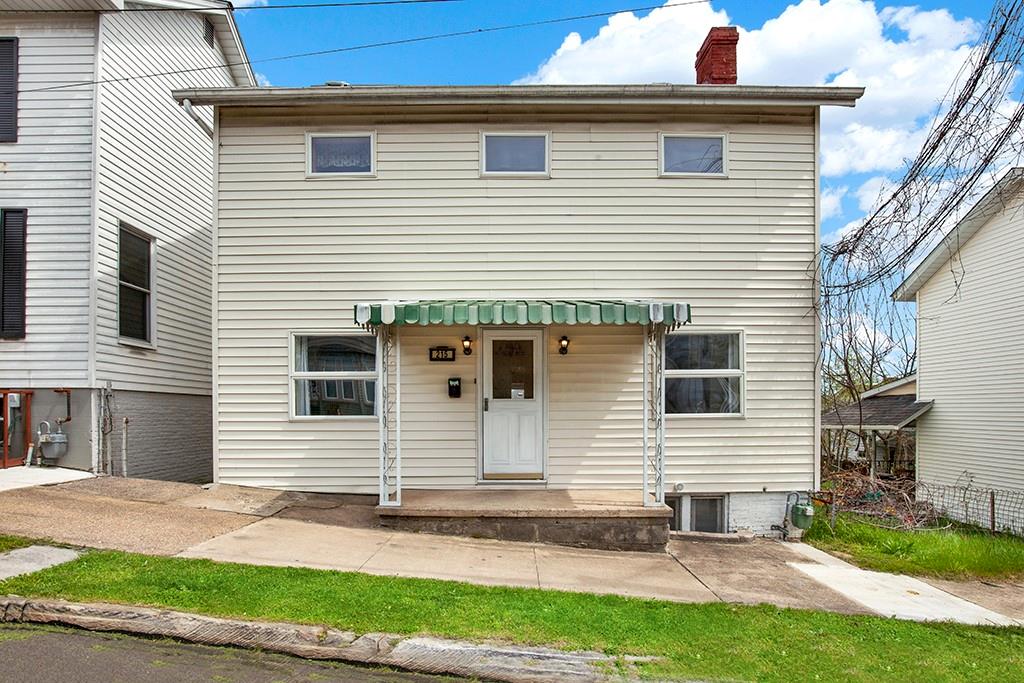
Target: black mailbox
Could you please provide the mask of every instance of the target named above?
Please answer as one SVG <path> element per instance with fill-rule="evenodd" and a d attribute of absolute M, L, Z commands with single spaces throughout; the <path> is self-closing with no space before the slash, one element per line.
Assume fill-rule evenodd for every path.
<path fill-rule="evenodd" d="M 450 377 L 448 380 L 448 394 L 449 398 L 461 398 L 461 377 Z"/>

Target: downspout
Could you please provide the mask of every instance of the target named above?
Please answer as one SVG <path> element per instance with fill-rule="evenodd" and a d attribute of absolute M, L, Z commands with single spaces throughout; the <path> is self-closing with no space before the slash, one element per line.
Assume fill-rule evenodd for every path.
<path fill-rule="evenodd" d="M 212 128 L 194 109 L 189 99 L 183 99 L 181 105 L 184 110 L 204 131 L 212 140 L 214 137 L 214 133 Z"/>

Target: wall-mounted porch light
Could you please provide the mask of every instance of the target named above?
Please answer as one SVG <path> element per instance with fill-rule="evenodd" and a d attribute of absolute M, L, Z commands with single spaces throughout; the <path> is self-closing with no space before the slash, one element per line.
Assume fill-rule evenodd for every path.
<path fill-rule="evenodd" d="M 462 339 L 462 343 L 463 351 L 465 355 L 472 355 L 472 339 L 467 335 Z"/>
<path fill-rule="evenodd" d="M 562 355 L 567 355 L 570 341 L 567 336 L 562 336 L 559 342 L 559 353 Z"/>

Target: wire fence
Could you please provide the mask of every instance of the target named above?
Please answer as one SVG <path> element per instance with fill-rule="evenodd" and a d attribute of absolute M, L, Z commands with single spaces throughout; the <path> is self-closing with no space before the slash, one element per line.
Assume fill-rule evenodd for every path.
<path fill-rule="evenodd" d="M 893 478 L 887 479 L 876 478 L 858 471 L 851 470 L 833 473 L 826 482 L 826 488 L 817 498 L 830 506 L 830 512 L 852 512 L 875 521 L 878 526 L 900 529 L 932 529 L 948 527 L 955 523 L 967 524 L 994 532 L 1007 533 L 1024 536 L 1024 490 L 1012 489 L 996 489 L 977 486 L 967 477 L 964 482 L 952 485 Z"/>

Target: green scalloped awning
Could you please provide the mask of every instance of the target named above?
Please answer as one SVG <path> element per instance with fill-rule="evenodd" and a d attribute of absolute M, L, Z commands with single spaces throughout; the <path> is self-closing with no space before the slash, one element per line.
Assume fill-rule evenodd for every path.
<path fill-rule="evenodd" d="M 499 301 L 453 300 L 431 300 L 375 303 L 360 303 L 355 306 L 355 322 L 360 325 L 484 325 L 613 324 L 617 325 L 661 323 L 670 326 L 682 325 L 690 322 L 690 305 L 682 302 L 658 302 L 623 300 L 503 300 Z"/>

